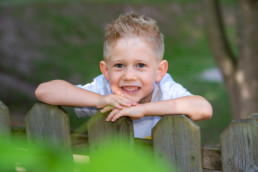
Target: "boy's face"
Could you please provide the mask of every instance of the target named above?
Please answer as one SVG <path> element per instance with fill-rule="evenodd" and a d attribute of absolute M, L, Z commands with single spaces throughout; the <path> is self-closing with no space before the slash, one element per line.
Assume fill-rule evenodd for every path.
<path fill-rule="evenodd" d="M 100 63 L 101 70 L 102 72 L 110 83 L 111 89 L 115 94 L 121 95 L 127 97 L 132 100 L 139 103 L 145 103 L 151 101 L 152 93 L 154 88 L 155 82 L 159 82 L 163 77 L 167 70 L 167 62 L 164 60 L 159 62 L 154 55 L 154 51 L 149 45 L 148 43 L 139 38 L 135 37 L 131 37 L 129 38 L 124 38 L 117 40 L 117 42 L 113 44 L 110 51 L 110 55 L 109 59 Z"/>

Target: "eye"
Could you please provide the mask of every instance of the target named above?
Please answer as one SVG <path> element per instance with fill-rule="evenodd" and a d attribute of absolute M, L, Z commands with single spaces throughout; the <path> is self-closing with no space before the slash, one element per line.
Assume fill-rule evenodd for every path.
<path fill-rule="evenodd" d="M 119 68 L 123 68 L 123 64 L 115 64 L 114 67 Z"/>
<path fill-rule="evenodd" d="M 143 68 L 147 66 L 146 65 L 142 63 L 141 63 L 137 64 L 138 69 L 139 68 Z"/>

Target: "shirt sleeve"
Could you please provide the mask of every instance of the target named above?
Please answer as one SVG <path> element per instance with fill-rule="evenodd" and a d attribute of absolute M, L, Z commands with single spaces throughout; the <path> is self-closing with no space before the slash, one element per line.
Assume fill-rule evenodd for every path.
<path fill-rule="evenodd" d="M 186 96 L 191 96 L 192 94 L 180 84 L 176 83 L 169 74 L 166 74 L 163 79 L 162 79 L 160 83 L 160 87 L 162 95 L 162 100 L 166 100 L 173 99 Z"/>
<path fill-rule="evenodd" d="M 77 87 L 90 91 L 103 95 L 113 94 L 110 87 L 109 83 L 106 79 L 103 74 L 101 75 L 100 75 L 93 80 L 93 82 L 83 85 L 76 85 Z M 88 116 L 92 116 L 96 113 L 98 109 L 95 107 L 85 107 L 81 108 L 76 108 L 74 109 L 77 116 L 79 117 Z"/>

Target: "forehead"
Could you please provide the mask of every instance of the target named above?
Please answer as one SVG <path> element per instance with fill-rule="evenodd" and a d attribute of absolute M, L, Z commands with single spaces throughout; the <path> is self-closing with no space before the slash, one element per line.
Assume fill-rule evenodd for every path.
<path fill-rule="evenodd" d="M 124 36 L 126 37 L 122 37 L 118 39 L 113 43 L 111 47 L 112 49 L 115 48 L 126 48 L 131 47 L 129 48 L 135 47 L 139 47 L 140 45 L 141 49 L 143 47 L 148 48 L 152 50 L 152 47 L 151 47 L 149 42 L 148 42 L 143 38 L 136 36 Z"/>
<path fill-rule="evenodd" d="M 150 57 L 156 60 L 154 51 L 153 49 L 147 41 L 138 37 L 124 37 L 126 38 L 121 38 L 112 44 L 110 51 L 110 58 L 126 57 L 127 58 L 141 58 Z"/>

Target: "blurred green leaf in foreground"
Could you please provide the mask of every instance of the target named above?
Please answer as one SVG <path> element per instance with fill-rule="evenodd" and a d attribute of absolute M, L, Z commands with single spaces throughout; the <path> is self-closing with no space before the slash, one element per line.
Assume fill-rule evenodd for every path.
<path fill-rule="evenodd" d="M 112 142 L 103 142 L 104 146 L 96 152 L 92 152 L 92 156 L 90 158 L 90 162 L 83 162 L 77 163 L 73 161 L 71 153 L 55 146 L 37 145 L 33 144 L 28 145 L 24 142 L 14 140 L 10 140 L 0 139 L 0 171 L 31 171 L 44 172 L 48 171 L 55 172 L 68 172 L 74 171 L 78 172 L 83 171 L 90 171 L 95 172 L 110 171 L 114 172 L 119 171 L 130 172 L 134 171 L 163 172 L 168 171 L 168 166 L 163 163 L 154 163 L 153 156 L 148 155 L 142 151 L 136 151 L 132 149 L 129 145 L 123 144 L 123 145 Z"/>

